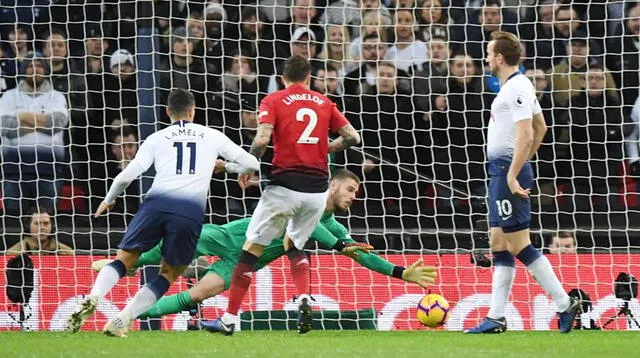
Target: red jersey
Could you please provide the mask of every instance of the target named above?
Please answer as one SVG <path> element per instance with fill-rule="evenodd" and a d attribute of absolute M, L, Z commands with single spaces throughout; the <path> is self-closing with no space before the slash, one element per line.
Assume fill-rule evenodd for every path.
<path fill-rule="evenodd" d="M 292 173 L 324 178 L 328 178 L 328 154 L 329 132 L 336 132 L 341 128 L 349 123 L 333 102 L 322 94 L 305 88 L 299 84 L 294 84 L 289 87 L 271 94 L 264 98 L 260 104 L 258 119 L 259 123 L 268 123 L 274 126 L 272 137 L 274 151 L 272 177 L 285 176 Z"/>

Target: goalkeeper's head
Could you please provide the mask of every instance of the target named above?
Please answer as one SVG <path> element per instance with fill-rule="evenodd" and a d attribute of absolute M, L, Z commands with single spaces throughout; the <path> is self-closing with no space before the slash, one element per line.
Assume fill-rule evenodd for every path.
<path fill-rule="evenodd" d="M 171 120 L 172 123 L 183 120 L 193 122 L 195 115 L 195 100 L 193 94 L 184 89 L 176 88 L 169 94 L 166 111 Z"/>
<path fill-rule="evenodd" d="M 338 210 L 346 210 L 350 208 L 355 198 L 360 186 L 360 178 L 354 173 L 344 168 L 333 173 L 331 180 L 328 200 L 327 201 L 327 209 Z"/>

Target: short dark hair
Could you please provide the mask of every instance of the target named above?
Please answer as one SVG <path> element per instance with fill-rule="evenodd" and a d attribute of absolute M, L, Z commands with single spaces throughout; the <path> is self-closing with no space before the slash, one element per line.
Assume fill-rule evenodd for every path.
<path fill-rule="evenodd" d="M 588 69 L 589 71 L 594 70 L 599 70 L 603 72 L 604 72 L 605 68 L 599 61 L 593 60 L 595 61 L 591 61 L 588 65 Z"/>
<path fill-rule="evenodd" d="M 362 39 L 362 43 L 370 39 L 376 39 L 381 41 L 381 38 L 379 34 L 375 32 L 374 33 L 366 34 Z"/>
<path fill-rule="evenodd" d="M 323 66 L 320 67 L 320 66 L 313 69 L 312 74 L 313 77 L 318 77 L 318 73 L 321 71 L 325 71 L 325 74 L 332 71 L 333 72 L 338 72 L 337 68 L 331 64 L 329 63 L 328 63 Z"/>
<path fill-rule="evenodd" d="M 195 100 L 193 94 L 184 89 L 178 88 L 173 90 L 169 95 L 168 99 L 167 104 L 169 111 L 173 114 L 184 114 L 193 107 L 195 106 Z"/>
<path fill-rule="evenodd" d="M 484 7 L 491 7 L 495 6 L 500 7 L 501 5 L 501 1 L 499 0 L 485 0 L 483 6 Z"/>
<path fill-rule="evenodd" d="M 574 238 L 574 236 L 573 232 L 565 230 L 560 230 L 562 231 L 558 231 L 555 236 L 556 236 L 559 238 Z"/>
<path fill-rule="evenodd" d="M 46 40 L 50 39 L 53 35 L 59 35 L 63 37 L 65 39 L 67 39 L 67 35 L 66 31 L 56 27 L 54 27 L 48 32 L 44 33 L 43 39 Z"/>
<path fill-rule="evenodd" d="M 53 211 L 47 206 L 38 205 L 34 205 L 34 206 L 29 207 L 27 211 L 26 212 L 26 216 L 30 222 L 32 216 L 35 214 L 43 214 L 45 213 L 49 215 L 49 216 L 53 216 Z"/>
<path fill-rule="evenodd" d="M 299 56 L 293 56 L 286 60 L 285 68 L 283 72 L 283 76 L 287 81 L 292 83 L 303 82 L 309 75 L 311 73 L 312 67 L 309 61 L 303 57 Z"/>
<path fill-rule="evenodd" d="M 331 178 L 331 180 L 341 180 L 350 179 L 354 180 L 359 186 L 361 183 L 361 181 L 359 177 L 353 172 L 349 170 L 345 169 L 341 169 L 334 172 Z"/>
<path fill-rule="evenodd" d="M 137 136 L 137 132 L 132 126 L 126 125 L 118 129 L 112 130 L 110 138 L 110 141 L 112 144 L 115 143 L 115 139 L 120 136 L 124 138 L 129 136 L 132 135 L 136 138 L 139 136 Z"/>
<path fill-rule="evenodd" d="M 513 66 L 518 65 L 520 58 L 521 51 L 520 42 L 518 38 L 513 34 L 509 32 L 501 31 L 496 31 L 491 34 L 491 37 L 494 42 L 494 53 L 503 55 L 505 61 L 508 65 Z"/>

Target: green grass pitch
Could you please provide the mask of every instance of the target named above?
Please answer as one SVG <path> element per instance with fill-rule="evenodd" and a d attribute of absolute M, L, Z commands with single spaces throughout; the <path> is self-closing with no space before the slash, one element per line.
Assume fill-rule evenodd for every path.
<path fill-rule="evenodd" d="M 564 335 L 554 332 L 509 332 L 499 335 L 468 336 L 458 332 L 426 331 L 400 332 L 352 331 L 313 331 L 306 335 L 300 335 L 295 332 L 240 332 L 231 337 L 216 335 L 205 332 L 144 332 L 134 331 L 126 338 L 109 338 L 98 332 L 82 332 L 74 335 L 56 332 L 0 332 L 0 357 L 151 357 L 155 358 L 166 357 L 279 357 L 431 357 L 544 357 L 582 358 L 589 357 L 640 357 L 640 332 L 624 331 L 579 331 Z"/>

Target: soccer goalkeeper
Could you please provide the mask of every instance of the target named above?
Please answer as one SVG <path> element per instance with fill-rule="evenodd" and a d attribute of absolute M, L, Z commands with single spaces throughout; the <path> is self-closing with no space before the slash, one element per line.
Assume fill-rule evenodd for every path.
<path fill-rule="evenodd" d="M 436 268 L 429 266 L 422 266 L 422 259 L 415 262 L 407 268 L 396 266 L 375 254 L 368 252 L 372 247 L 363 243 L 357 243 L 351 238 L 347 229 L 334 218 L 335 210 L 347 210 L 354 200 L 360 184 L 359 178 L 352 172 L 341 169 L 332 176 L 325 212 L 310 238 L 325 246 L 336 250 L 354 259 L 361 265 L 373 271 L 425 287 L 434 282 L 436 275 Z M 221 259 L 208 267 L 199 282 L 188 290 L 162 298 L 148 310 L 137 318 L 158 317 L 191 309 L 197 304 L 228 289 L 231 282 L 232 274 L 246 239 L 245 234 L 251 218 L 244 218 L 222 225 L 204 224 L 197 244 L 195 256 L 216 256 Z M 260 269 L 286 253 L 282 236 L 267 246 L 257 264 Z M 136 267 L 151 264 L 159 264 L 161 259 L 161 244 L 141 255 L 136 263 Z M 111 260 L 107 259 L 94 262 L 93 268 L 98 271 Z"/>

